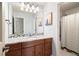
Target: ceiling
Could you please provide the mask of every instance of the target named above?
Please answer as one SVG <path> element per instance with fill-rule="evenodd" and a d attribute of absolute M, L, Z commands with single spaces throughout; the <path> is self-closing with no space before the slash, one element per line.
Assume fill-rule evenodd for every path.
<path fill-rule="evenodd" d="M 79 7 L 79 2 L 62 2 L 61 4 L 60 2 L 60 7 L 62 11 L 64 11 L 74 8 Z"/>

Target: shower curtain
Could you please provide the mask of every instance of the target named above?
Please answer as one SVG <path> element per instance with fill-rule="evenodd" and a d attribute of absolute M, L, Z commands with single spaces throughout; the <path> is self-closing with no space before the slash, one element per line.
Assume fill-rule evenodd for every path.
<path fill-rule="evenodd" d="M 76 14 L 73 14 L 62 17 L 61 22 L 61 46 L 64 47 L 68 48 L 69 49 L 78 53 L 79 53 L 79 13 L 74 13 Z"/>

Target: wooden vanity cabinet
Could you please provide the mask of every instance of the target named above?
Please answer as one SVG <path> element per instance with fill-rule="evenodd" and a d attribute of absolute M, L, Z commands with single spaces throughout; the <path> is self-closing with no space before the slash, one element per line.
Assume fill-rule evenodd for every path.
<path fill-rule="evenodd" d="M 9 56 L 21 56 L 21 43 L 16 43 L 12 44 L 5 45 L 7 46 L 5 47 L 9 47 L 9 51 L 4 53 L 6 54 L 4 55 Z"/>
<path fill-rule="evenodd" d="M 8 46 L 9 47 L 9 51 L 7 53 L 6 51 L 6 56 L 50 56 L 52 53 L 52 38 L 48 38 L 44 39 L 41 39 L 27 42 L 24 42 L 12 44 L 6 45 L 6 48 Z"/>
<path fill-rule="evenodd" d="M 25 56 L 40 56 L 44 55 L 43 50 L 44 52 L 44 40 L 34 40 L 36 41 L 24 42 L 22 44 L 22 55 Z"/>

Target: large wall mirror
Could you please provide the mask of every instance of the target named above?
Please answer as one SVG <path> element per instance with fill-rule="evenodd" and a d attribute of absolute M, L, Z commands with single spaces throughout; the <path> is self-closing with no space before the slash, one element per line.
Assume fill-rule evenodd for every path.
<path fill-rule="evenodd" d="M 21 3 L 18 2 L 18 3 L 14 3 L 13 1 L 12 3 L 9 3 L 8 9 L 9 8 L 9 22 L 11 23 L 9 25 L 8 27 L 9 27 L 8 31 L 9 31 L 9 38 L 11 38 L 11 37 L 19 37 L 19 36 L 32 36 L 32 35 L 38 35 L 39 34 L 41 35 L 41 34 L 44 34 L 44 27 L 43 27 L 43 9 L 42 8 L 39 8 L 39 12 L 35 13 L 31 11 L 31 12 L 30 11 L 29 12 L 24 9 L 24 10 L 21 10 Z M 27 3 L 24 3 L 25 4 L 25 7 Z M 33 4 L 35 5 L 36 3 L 32 3 Z M 30 3 L 31 4 L 31 3 Z"/>
<path fill-rule="evenodd" d="M 23 26 L 24 22 L 24 18 L 19 18 L 21 17 L 17 18 L 19 17 L 13 17 L 12 22 L 13 20 L 12 26 L 13 24 L 12 28 L 13 26 L 12 33 L 12 34 L 16 34 L 19 35 L 17 34 L 21 35 L 24 34 L 24 24 Z"/>

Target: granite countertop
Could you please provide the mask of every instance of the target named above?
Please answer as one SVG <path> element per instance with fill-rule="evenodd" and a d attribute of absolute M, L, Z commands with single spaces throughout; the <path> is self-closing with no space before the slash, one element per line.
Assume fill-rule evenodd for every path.
<path fill-rule="evenodd" d="M 25 42 L 30 41 L 43 39 L 48 38 L 52 38 L 52 36 L 48 35 L 39 35 L 41 36 L 37 36 L 25 37 L 21 37 L 13 38 L 9 38 L 6 42 L 5 40 L 5 44 L 10 44 L 14 43 Z"/>

